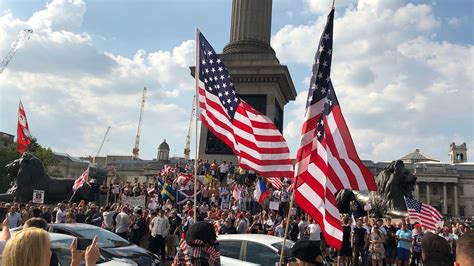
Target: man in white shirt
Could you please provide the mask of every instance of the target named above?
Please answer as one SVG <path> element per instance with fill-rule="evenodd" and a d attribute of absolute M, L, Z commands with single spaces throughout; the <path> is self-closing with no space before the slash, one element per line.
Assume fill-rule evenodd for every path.
<path fill-rule="evenodd" d="M 20 214 L 16 212 L 16 206 L 11 206 L 10 211 L 7 215 L 8 222 L 9 224 L 9 228 L 15 228 L 21 225 L 21 216 Z"/>
<path fill-rule="evenodd" d="M 307 226 L 309 234 L 309 240 L 312 241 L 320 242 L 321 240 L 321 230 L 320 225 L 316 223 L 313 219 L 310 219 L 310 222 L 308 226 Z"/>
<path fill-rule="evenodd" d="M 226 181 L 227 174 L 229 169 L 228 164 L 227 166 L 226 161 L 223 161 L 221 165 L 220 164 L 218 168 L 219 174 L 219 180 L 221 184 L 221 188 L 223 185 L 224 181 Z"/>
<path fill-rule="evenodd" d="M 115 233 L 125 239 L 128 239 L 129 218 L 129 217 L 127 213 L 128 211 L 128 207 L 123 205 L 122 210 L 119 214 L 118 213 L 115 219 L 116 223 Z"/>
<path fill-rule="evenodd" d="M 116 209 L 115 203 L 111 206 L 107 206 L 106 205 L 105 210 L 102 215 L 103 215 L 103 220 L 105 229 L 111 231 L 113 231 L 113 216 L 116 212 L 118 209 L 118 205 Z"/>
<path fill-rule="evenodd" d="M 169 222 L 168 218 L 164 216 L 164 211 L 160 210 L 157 215 L 150 223 L 149 228 L 151 233 L 152 239 L 154 242 L 153 247 L 155 248 L 154 253 L 159 256 L 161 253 L 161 259 L 164 260 L 166 259 L 165 244 L 165 239 L 169 232 Z"/>

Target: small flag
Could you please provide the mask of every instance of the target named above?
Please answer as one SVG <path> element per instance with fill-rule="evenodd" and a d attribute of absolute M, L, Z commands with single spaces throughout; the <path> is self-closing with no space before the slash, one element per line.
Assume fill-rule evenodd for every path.
<path fill-rule="evenodd" d="M 280 177 L 267 177 L 267 181 L 277 190 L 279 189 L 283 186 L 283 182 L 282 182 Z"/>
<path fill-rule="evenodd" d="M 167 201 L 165 200 L 169 199 L 172 201 L 176 200 L 175 199 L 176 191 L 171 185 L 164 181 L 160 179 L 159 181 L 159 185 L 161 188 L 161 194 L 162 200 Z"/>
<path fill-rule="evenodd" d="M 265 199 L 269 194 L 269 193 L 266 189 L 265 185 L 260 177 L 258 177 L 258 179 L 255 190 L 254 195 L 255 199 L 257 199 L 258 203 L 261 204 L 262 204 Z"/>
<path fill-rule="evenodd" d="M 425 204 L 419 201 L 412 198 L 408 198 L 404 197 L 409 215 L 410 219 L 414 220 L 418 220 L 421 225 L 430 230 L 435 231 L 437 226 L 443 223 L 443 215 L 435 208 L 428 204 Z"/>
<path fill-rule="evenodd" d="M 31 143 L 30 136 L 31 138 L 27 120 L 25 111 L 21 101 L 20 99 L 19 106 L 18 116 L 17 137 L 17 151 L 21 154 L 25 152 L 29 147 Z"/>
<path fill-rule="evenodd" d="M 82 187 L 85 182 L 87 182 L 87 181 L 89 174 L 89 168 L 87 168 L 81 175 L 80 177 L 76 179 L 73 186 L 73 190 L 74 192 L 81 187 Z"/>

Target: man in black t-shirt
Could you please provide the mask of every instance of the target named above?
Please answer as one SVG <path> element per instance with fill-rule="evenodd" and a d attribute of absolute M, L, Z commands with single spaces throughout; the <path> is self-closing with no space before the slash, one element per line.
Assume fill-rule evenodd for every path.
<path fill-rule="evenodd" d="M 358 218 L 356 226 L 353 230 L 351 240 L 353 251 L 354 265 L 356 266 L 360 265 L 359 262 L 359 257 L 360 255 L 362 261 L 362 265 L 367 265 L 367 253 L 366 251 L 369 243 L 368 242 L 368 234 L 367 229 L 363 227 L 363 223 L 362 218 Z"/>
<path fill-rule="evenodd" d="M 390 265 L 395 263 L 397 247 L 396 237 L 396 233 L 398 229 L 394 226 L 393 226 L 390 218 L 386 218 L 384 227 L 387 233 L 386 235 L 385 248 L 385 254 L 386 262 L 389 266 Z"/>

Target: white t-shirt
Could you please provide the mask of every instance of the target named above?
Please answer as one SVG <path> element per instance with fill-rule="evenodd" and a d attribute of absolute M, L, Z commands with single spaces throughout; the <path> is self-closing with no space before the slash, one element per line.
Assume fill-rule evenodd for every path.
<path fill-rule="evenodd" d="M 309 233 L 309 240 L 314 241 L 320 241 L 321 239 L 320 237 L 321 229 L 319 225 L 314 223 L 312 223 L 308 225 Z"/>
<path fill-rule="evenodd" d="M 115 232 L 118 233 L 123 233 L 128 231 L 129 217 L 126 213 L 120 212 L 116 217 L 116 227 Z"/>
<path fill-rule="evenodd" d="M 112 229 L 113 227 L 113 215 L 117 212 L 113 211 L 109 211 L 107 212 L 103 212 L 104 224 L 106 229 Z"/>
<path fill-rule="evenodd" d="M 217 168 L 219 168 L 219 172 L 222 173 L 227 173 L 228 171 L 228 165 L 223 163 Z"/>
<path fill-rule="evenodd" d="M 21 222 L 21 216 L 20 214 L 16 212 L 13 214 L 12 215 L 10 211 L 7 215 L 9 222 L 9 226 L 10 228 L 14 228 L 18 227 Z"/>
<path fill-rule="evenodd" d="M 56 219 L 55 223 L 65 223 L 66 221 L 65 216 L 66 216 L 64 212 L 59 209 L 58 210 L 56 214 Z"/>

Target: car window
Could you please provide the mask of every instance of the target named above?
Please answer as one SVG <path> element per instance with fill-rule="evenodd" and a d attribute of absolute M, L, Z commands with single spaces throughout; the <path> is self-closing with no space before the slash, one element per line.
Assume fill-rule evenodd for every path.
<path fill-rule="evenodd" d="M 238 259 L 240 258 L 240 254 L 242 243 L 242 241 L 219 241 L 220 252 L 222 256 L 230 257 L 231 258 Z"/>
<path fill-rule="evenodd" d="M 291 249 L 294 244 L 294 242 L 290 240 L 287 239 L 285 242 L 284 256 L 291 256 Z M 280 252 L 283 244 L 283 240 L 282 242 L 278 242 L 271 244 L 274 247 Z"/>
<path fill-rule="evenodd" d="M 246 261 L 262 265 L 274 265 L 279 262 L 279 257 L 277 252 L 273 250 L 269 247 L 265 246 L 264 245 L 249 241 L 247 244 Z"/>
<path fill-rule="evenodd" d="M 63 234 L 74 236 L 75 235 L 71 234 L 71 232 L 64 230 L 52 227 L 50 227 L 49 232 L 51 232 Z"/>
<path fill-rule="evenodd" d="M 97 234 L 98 238 L 98 246 L 102 248 L 113 247 L 120 247 L 127 246 L 131 245 L 131 243 L 119 236 L 109 231 L 99 228 L 97 229 L 89 229 L 77 230 L 78 234 L 85 238 L 93 239 Z"/>

